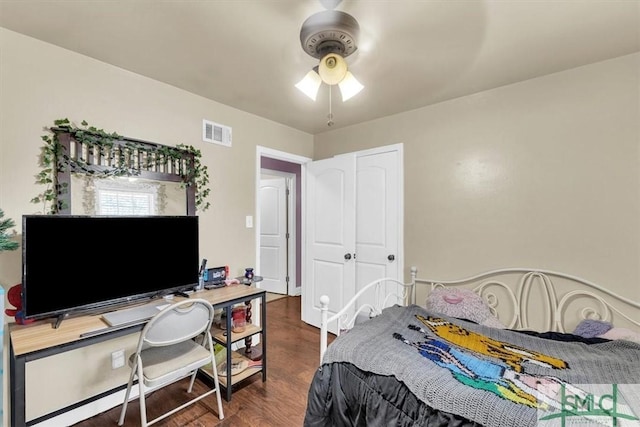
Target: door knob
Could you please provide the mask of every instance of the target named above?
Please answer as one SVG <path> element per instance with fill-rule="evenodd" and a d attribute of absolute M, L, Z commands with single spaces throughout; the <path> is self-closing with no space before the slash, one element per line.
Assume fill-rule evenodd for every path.
<path fill-rule="evenodd" d="M 393 254 L 389 254 L 391 255 L 387 255 L 389 256 L 387 257 L 389 261 L 393 261 L 395 260 L 395 256 Z"/>
<path fill-rule="evenodd" d="M 346 260 L 350 260 L 352 256 L 351 255 L 350 253 L 346 253 L 344 256 L 345 261 Z"/>

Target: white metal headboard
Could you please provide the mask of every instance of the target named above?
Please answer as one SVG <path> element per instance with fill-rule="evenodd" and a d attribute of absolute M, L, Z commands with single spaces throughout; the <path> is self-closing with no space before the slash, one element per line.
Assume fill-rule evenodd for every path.
<path fill-rule="evenodd" d="M 422 279 L 417 277 L 417 267 L 411 267 L 412 282 L 418 284 L 427 284 L 432 289 L 439 287 L 462 287 L 471 289 L 481 296 L 494 315 L 498 316 L 503 324 L 512 329 L 531 329 L 562 332 L 573 330 L 569 325 L 575 326 L 580 320 L 593 319 L 611 322 L 625 321 L 625 325 L 640 327 L 640 303 L 618 295 L 597 284 L 573 275 L 548 270 L 525 268 L 509 268 L 494 270 L 458 280 L 446 280 Z M 570 304 L 578 304 L 570 311 Z M 532 293 L 536 294 L 537 298 L 532 298 Z M 511 310 L 511 315 L 504 315 Z"/>

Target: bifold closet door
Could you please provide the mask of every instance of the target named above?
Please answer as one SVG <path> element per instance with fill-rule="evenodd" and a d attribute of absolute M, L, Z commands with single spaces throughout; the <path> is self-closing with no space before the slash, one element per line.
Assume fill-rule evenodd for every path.
<path fill-rule="evenodd" d="M 319 301 L 321 295 L 328 295 L 330 299 L 330 316 L 354 295 L 355 271 L 355 261 L 353 257 L 355 250 L 355 155 L 345 155 L 306 164 L 305 261 L 305 278 L 302 289 L 302 320 L 319 328 L 321 315 Z"/>
<path fill-rule="evenodd" d="M 402 192 L 401 151 L 397 149 L 382 150 L 378 149 L 341 155 L 307 164 L 306 185 L 305 239 L 305 278 L 302 288 L 302 320 L 316 327 L 320 327 L 320 310 L 319 299 L 323 294 L 330 297 L 329 316 L 336 312 L 363 287 L 373 280 L 386 277 L 402 280 Z M 394 287 L 389 292 L 398 290 Z"/>

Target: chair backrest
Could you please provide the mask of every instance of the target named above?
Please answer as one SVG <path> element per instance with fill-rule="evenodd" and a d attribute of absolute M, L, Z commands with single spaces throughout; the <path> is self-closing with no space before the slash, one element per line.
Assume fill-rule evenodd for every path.
<path fill-rule="evenodd" d="M 203 299 L 188 299 L 173 304 L 165 308 L 153 317 L 146 325 L 143 330 L 139 344 L 139 351 L 142 346 L 165 346 L 174 344 L 191 339 L 201 334 L 210 330 L 214 315 L 214 310 L 211 304 L 207 301 Z"/>

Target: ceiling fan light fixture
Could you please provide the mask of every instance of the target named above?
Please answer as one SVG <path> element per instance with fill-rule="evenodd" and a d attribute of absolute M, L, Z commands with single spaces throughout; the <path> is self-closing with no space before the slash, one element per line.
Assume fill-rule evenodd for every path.
<path fill-rule="evenodd" d="M 364 87 L 353 75 L 351 72 L 347 71 L 345 76 L 343 80 L 339 83 L 339 87 L 341 92 L 343 102 L 348 100 L 360 92 Z"/>
<path fill-rule="evenodd" d="M 343 57 L 335 53 L 329 53 L 322 58 L 319 65 L 319 70 L 318 72 L 322 80 L 329 85 L 335 85 L 341 82 L 345 77 L 348 71 L 346 62 Z"/>
<path fill-rule="evenodd" d="M 298 82 L 295 86 L 297 88 L 307 96 L 315 102 L 322 80 L 318 73 L 313 69 L 307 73 L 303 79 Z"/>
<path fill-rule="evenodd" d="M 331 86 L 338 85 L 341 93 L 343 102 L 358 94 L 364 87 L 348 70 L 345 58 L 357 50 L 357 41 L 359 33 L 359 24 L 352 16 L 344 12 L 332 10 L 342 0 L 327 0 L 328 4 L 333 5 L 329 9 L 312 15 L 304 21 L 300 31 L 300 40 L 303 50 L 312 57 L 319 60 L 319 64 L 295 86 L 315 102 L 319 88 L 324 81 L 329 87 L 329 104 L 328 125 L 333 126 Z"/>

